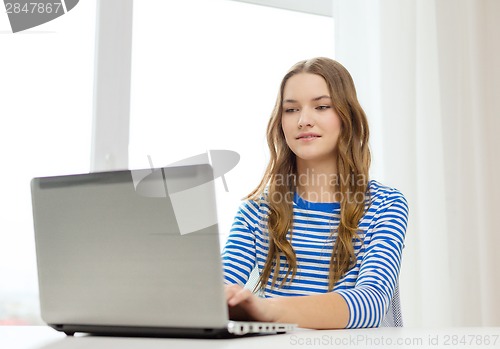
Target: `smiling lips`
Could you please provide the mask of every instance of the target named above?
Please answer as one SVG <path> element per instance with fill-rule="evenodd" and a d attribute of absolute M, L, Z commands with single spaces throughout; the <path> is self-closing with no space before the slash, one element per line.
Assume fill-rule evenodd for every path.
<path fill-rule="evenodd" d="M 313 133 L 300 133 L 296 138 L 297 140 L 310 141 L 321 137 L 320 135 Z"/>

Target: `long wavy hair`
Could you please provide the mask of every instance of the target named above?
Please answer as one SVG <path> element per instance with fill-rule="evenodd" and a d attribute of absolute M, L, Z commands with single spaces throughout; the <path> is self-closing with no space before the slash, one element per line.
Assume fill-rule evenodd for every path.
<path fill-rule="evenodd" d="M 338 157 L 331 160 L 336 162 L 339 180 L 336 184 L 340 199 L 340 220 L 329 266 L 329 291 L 356 263 L 356 256 L 354 250 L 354 243 L 358 238 L 359 222 L 365 212 L 365 203 L 368 186 L 371 157 L 369 146 L 369 130 L 366 116 L 358 101 L 353 79 L 345 67 L 336 61 L 322 57 L 297 62 L 282 79 L 276 103 L 267 126 L 267 139 L 270 152 L 270 160 L 260 184 L 246 198 L 257 200 L 265 194 L 269 204 L 269 211 L 267 223 L 269 238 L 269 252 L 256 289 L 264 290 L 272 273 L 272 287 L 283 287 L 286 282 L 290 281 L 295 277 L 297 269 L 297 260 L 291 241 L 293 233 L 293 196 L 297 186 L 293 181 L 283 180 L 297 175 L 296 156 L 287 145 L 282 128 L 283 94 L 285 86 L 289 78 L 300 73 L 309 73 L 321 76 L 326 82 L 330 93 L 332 106 L 341 119 L 341 129 L 337 145 Z M 281 264 L 281 256 L 285 257 L 288 268 L 284 269 Z M 283 279 L 277 283 L 278 276 Z"/>

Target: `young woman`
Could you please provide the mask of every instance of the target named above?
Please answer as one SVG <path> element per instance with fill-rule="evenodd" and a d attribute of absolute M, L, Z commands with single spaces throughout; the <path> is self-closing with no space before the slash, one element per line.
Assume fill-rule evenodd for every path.
<path fill-rule="evenodd" d="M 382 325 L 402 326 L 397 286 L 408 216 L 407 202 L 399 191 L 369 179 L 370 154 L 368 125 L 365 114 L 357 99 L 354 83 L 348 71 L 336 61 L 322 57 L 299 62 L 283 77 L 277 100 L 268 125 L 267 138 L 271 157 L 262 181 L 240 206 L 223 253 L 227 300 L 232 318 L 239 319 L 296 323 L 301 327 L 321 329 L 375 327 Z M 254 293 L 243 287 L 255 266 L 259 273 L 259 281 Z"/>

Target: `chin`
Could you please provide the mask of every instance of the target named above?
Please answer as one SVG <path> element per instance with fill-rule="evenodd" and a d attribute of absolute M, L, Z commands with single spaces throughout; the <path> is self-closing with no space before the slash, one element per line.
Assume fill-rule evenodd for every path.
<path fill-rule="evenodd" d="M 297 151 L 292 149 L 293 153 L 296 155 L 297 159 L 299 159 L 303 161 L 311 162 L 322 161 L 331 161 L 335 159 L 336 157 L 334 153 L 330 152 L 323 152 L 315 150 L 310 149 L 312 150 L 307 151 L 301 150 Z"/>
<path fill-rule="evenodd" d="M 298 152 L 300 153 L 296 153 L 297 159 L 299 159 L 305 161 L 312 161 L 310 162 L 316 161 L 329 160 L 334 158 L 326 154 L 322 154 L 302 153 Z"/>

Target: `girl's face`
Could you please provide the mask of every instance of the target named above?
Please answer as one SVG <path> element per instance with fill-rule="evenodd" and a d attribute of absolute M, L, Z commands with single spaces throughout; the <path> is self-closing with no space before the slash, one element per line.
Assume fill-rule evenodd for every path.
<path fill-rule="evenodd" d="M 330 93 L 325 80 L 319 75 L 307 73 L 299 73 L 288 79 L 285 85 L 283 93 L 282 118 L 282 128 L 288 145 L 297 157 L 297 161 L 305 161 L 312 164 L 318 164 L 324 161 L 330 162 L 337 157 L 337 144 L 341 126 L 340 118 L 333 108 Z"/>

